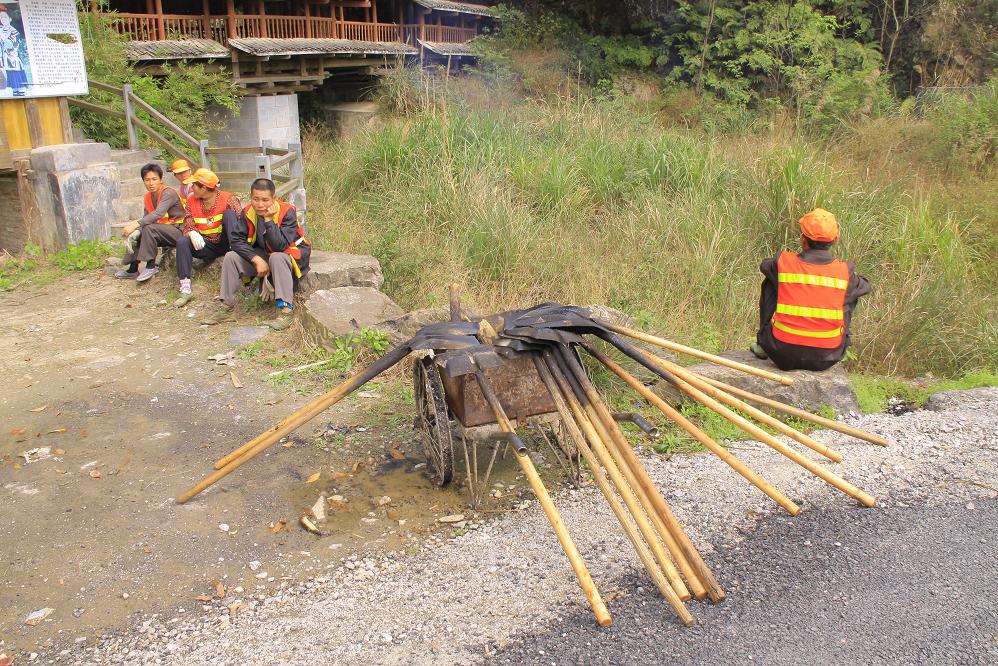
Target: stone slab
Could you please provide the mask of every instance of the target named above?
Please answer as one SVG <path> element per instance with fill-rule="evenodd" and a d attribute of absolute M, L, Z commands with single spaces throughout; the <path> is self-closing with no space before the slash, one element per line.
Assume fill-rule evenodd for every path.
<path fill-rule="evenodd" d="M 302 324 L 324 343 L 362 328 L 380 327 L 382 322 L 398 318 L 404 311 L 387 296 L 374 288 L 349 286 L 329 289 L 320 289 L 311 294 L 304 302 L 302 309 Z"/>
<path fill-rule="evenodd" d="M 32 149 L 30 155 L 31 168 L 36 171 L 49 172 L 63 172 L 83 169 L 92 164 L 112 162 L 111 150 L 108 144 L 102 143 L 82 143 L 78 144 L 59 144 Z"/>
<path fill-rule="evenodd" d="M 120 189 L 117 165 L 110 163 L 90 165 L 84 169 L 64 172 L 53 172 L 45 174 L 53 206 L 53 218 L 57 225 L 56 232 L 57 244 L 59 248 L 85 240 L 108 239 L 111 234 L 111 224 L 117 221 L 114 209 L 108 203 L 118 198 Z"/>
<path fill-rule="evenodd" d="M 300 290 L 304 295 L 318 290 L 345 287 L 368 287 L 379 290 L 384 281 L 380 264 L 377 259 L 371 256 L 332 252 L 313 251 L 309 260 L 309 271 L 300 282 Z"/>
<path fill-rule="evenodd" d="M 708 362 L 691 365 L 688 369 L 704 376 L 721 381 L 741 389 L 813 412 L 820 410 L 825 405 L 831 406 L 839 415 L 860 411 L 858 402 L 847 374 L 841 366 L 837 365 L 823 372 L 801 371 L 782 372 L 768 360 L 757 359 L 751 352 L 739 350 L 722 354 L 725 358 L 792 378 L 795 382 L 790 385 L 784 385 L 734 369 Z M 655 391 L 672 401 L 678 397 L 672 388 L 661 382 L 656 385 Z"/>
<path fill-rule="evenodd" d="M 272 330 L 266 326 L 245 326 L 233 328 L 230 332 L 230 344 L 237 346 L 251 344 L 265 337 Z"/>

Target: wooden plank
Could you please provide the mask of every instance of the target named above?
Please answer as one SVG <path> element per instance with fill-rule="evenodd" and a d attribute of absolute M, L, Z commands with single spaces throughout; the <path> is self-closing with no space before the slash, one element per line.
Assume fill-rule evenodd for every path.
<path fill-rule="evenodd" d="M 277 169 L 289 164 L 296 159 L 297 155 L 291 152 L 288 152 L 273 160 L 271 164 L 271 169 Z M 269 152 L 274 149 L 268 149 L 268 153 L 273 154 L 277 154 L 275 153 Z"/>
<path fill-rule="evenodd" d="M 123 93 L 123 89 L 119 88 L 96 81 L 88 80 L 88 87 L 104 91 L 115 93 L 120 95 Z"/>
<path fill-rule="evenodd" d="M 258 146 L 221 146 L 217 147 L 210 147 L 206 149 L 206 153 L 210 155 L 215 154 L 257 154 L 261 152 L 261 148 Z"/>
<path fill-rule="evenodd" d="M 34 99 L 40 123 L 40 143 L 35 146 L 53 145 L 71 142 L 71 133 L 67 136 L 63 119 L 60 109 L 60 99 L 56 97 Z"/>
<path fill-rule="evenodd" d="M 45 145 L 44 126 L 39 111 L 37 99 L 26 99 L 23 103 L 29 131 L 29 138 L 32 148 Z"/>
<path fill-rule="evenodd" d="M 275 193 L 275 198 L 281 198 L 294 191 L 303 187 L 302 182 L 298 179 L 294 179 L 278 186 Z"/>
<path fill-rule="evenodd" d="M 68 97 L 58 97 L 60 122 L 65 143 L 73 143 L 72 121 L 68 106 Z"/>
<path fill-rule="evenodd" d="M 71 105 L 123 119 L 125 118 L 124 112 L 115 110 L 107 107 L 91 103 L 81 99 L 73 98 L 68 98 L 68 104 Z"/>

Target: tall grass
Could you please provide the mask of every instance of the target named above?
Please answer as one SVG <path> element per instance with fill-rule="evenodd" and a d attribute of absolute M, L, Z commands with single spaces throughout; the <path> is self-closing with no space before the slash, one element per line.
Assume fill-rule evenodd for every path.
<path fill-rule="evenodd" d="M 672 127 L 619 102 L 521 100 L 517 103 L 455 102 L 453 92 L 434 101 L 424 94 L 418 108 L 403 116 L 388 116 L 362 134 L 338 141 L 315 128 L 306 135 L 306 165 L 311 233 L 320 247 L 376 255 L 386 275 L 385 290 L 406 309 L 442 304 L 448 282 L 462 282 L 467 299 L 481 311 L 495 311 L 547 301 L 606 304 L 634 314 L 644 323 L 674 339 L 714 349 L 746 346 L 758 325 L 759 261 L 785 247 L 797 246 L 796 219 L 818 204 L 837 213 L 844 229 L 838 251 L 872 281 L 875 291 L 861 302 L 853 324 L 854 368 L 879 372 L 916 374 L 927 371 L 945 375 L 998 366 L 996 260 L 980 237 L 994 234 L 994 217 L 967 216 L 965 205 L 941 184 L 914 188 L 903 179 L 867 173 L 846 148 L 831 150 L 780 130 L 735 140 Z"/>

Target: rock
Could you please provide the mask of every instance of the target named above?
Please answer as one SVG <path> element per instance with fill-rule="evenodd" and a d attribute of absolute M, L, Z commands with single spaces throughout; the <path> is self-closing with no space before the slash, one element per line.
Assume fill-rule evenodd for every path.
<path fill-rule="evenodd" d="M 380 327 L 388 331 L 393 340 L 406 340 L 410 338 L 423 327 L 431 324 L 449 321 L 450 317 L 449 305 L 422 309 L 406 313 L 399 317 L 381 322 Z M 472 321 L 481 319 L 481 314 L 472 309 L 462 306 L 462 313 Z"/>
<path fill-rule="evenodd" d="M 802 371 L 781 372 L 771 361 L 759 359 L 746 349 L 723 353 L 723 357 L 754 367 L 792 378 L 795 382 L 790 385 L 784 385 L 734 369 L 708 362 L 700 363 L 686 368 L 693 372 L 731 385 L 756 394 L 814 412 L 826 405 L 830 406 L 839 414 L 859 411 L 859 406 L 846 372 L 838 365 L 822 372 Z M 670 401 L 678 400 L 678 393 L 662 380 L 655 387 L 655 391 Z"/>
<path fill-rule="evenodd" d="M 372 256 L 330 252 L 313 251 L 309 260 L 309 270 L 300 283 L 299 288 L 303 294 L 310 294 L 318 290 L 333 289 L 341 287 L 368 287 L 379 290 L 384 281 L 379 261 Z"/>
<path fill-rule="evenodd" d="M 635 321 L 633 317 L 623 312 L 604 305 L 588 305 L 583 306 L 590 311 L 594 318 L 608 323 L 631 328 L 635 328 Z"/>
<path fill-rule="evenodd" d="M 378 327 L 379 323 L 398 317 L 403 311 L 388 296 L 371 287 L 341 287 L 315 291 L 304 303 L 302 310 L 302 324 L 317 335 L 322 342 L 328 342 L 336 337 L 344 335 L 365 327 Z"/>
<path fill-rule="evenodd" d="M 230 344 L 237 346 L 245 345 L 253 343 L 265 337 L 271 329 L 266 326 L 246 326 L 233 328 L 230 332 Z"/>
<path fill-rule="evenodd" d="M 996 391 L 996 387 L 980 387 L 975 389 L 941 391 L 930 396 L 924 405 L 924 409 L 934 411 L 944 411 L 957 408 L 961 405 L 965 403 L 969 396 L 978 396 L 985 398 Z"/>
<path fill-rule="evenodd" d="M 104 273 L 108 275 L 113 275 L 123 267 L 120 257 L 116 256 L 109 256 L 105 258 Z"/>
<path fill-rule="evenodd" d="M 454 524 L 462 522 L 465 520 L 465 516 L 462 514 L 452 514 L 454 515 L 449 515 L 438 518 L 438 522 L 445 524 Z"/>
<path fill-rule="evenodd" d="M 52 613 L 53 613 L 55 609 L 47 607 L 32 611 L 24 620 L 24 624 L 30 626 L 34 626 L 40 623 Z"/>

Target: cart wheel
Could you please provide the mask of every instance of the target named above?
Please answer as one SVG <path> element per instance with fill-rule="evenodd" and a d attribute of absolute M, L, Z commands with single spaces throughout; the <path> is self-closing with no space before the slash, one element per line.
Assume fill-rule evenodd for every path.
<path fill-rule="evenodd" d="M 423 358 L 414 363 L 413 374 L 414 396 L 416 409 L 415 426 L 420 435 L 423 449 L 432 477 L 438 486 L 444 486 L 453 479 L 453 446 L 449 415 L 444 396 L 444 389 L 437 370 L 434 366 L 431 359 Z"/>

